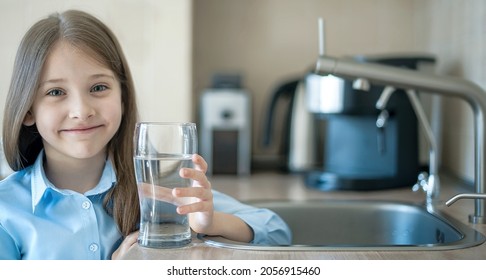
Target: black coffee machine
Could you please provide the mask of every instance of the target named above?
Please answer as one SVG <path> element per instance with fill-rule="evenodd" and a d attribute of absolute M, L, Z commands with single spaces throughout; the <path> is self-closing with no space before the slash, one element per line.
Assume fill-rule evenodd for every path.
<path fill-rule="evenodd" d="M 373 190 L 411 186 L 416 183 L 418 174 L 421 169 L 419 161 L 418 128 L 417 118 L 406 94 L 399 88 L 390 98 L 386 107 L 386 126 L 377 125 L 383 111 L 376 109 L 376 103 L 384 90 L 384 86 L 370 85 L 368 90 L 356 89 L 356 83 L 367 81 L 350 80 L 340 77 L 327 77 L 324 89 L 322 77 L 311 73 L 306 78 L 306 87 L 308 98 L 308 104 L 315 117 L 321 120 L 325 127 L 323 149 L 323 166 L 317 170 L 308 171 L 305 175 L 305 181 L 307 186 L 326 191 L 335 190 Z M 427 55 L 413 56 L 362 56 L 350 58 L 360 62 L 386 64 L 391 66 L 402 67 L 419 71 L 423 64 L 435 64 L 435 58 Z"/>

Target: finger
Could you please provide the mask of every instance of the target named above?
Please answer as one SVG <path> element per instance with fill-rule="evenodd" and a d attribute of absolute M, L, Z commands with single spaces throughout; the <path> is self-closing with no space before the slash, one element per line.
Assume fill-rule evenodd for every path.
<path fill-rule="evenodd" d="M 194 197 L 204 201 L 211 200 L 213 196 L 211 191 L 205 188 L 197 187 L 188 187 L 186 188 L 175 188 L 172 193 L 174 197 Z"/>
<path fill-rule="evenodd" d="M 124 243 L 129 247 L 130 247 L 138 241 L 139 231 L 137 231 L 130 234 L 125 238 L 123 243 Z"/>
<path fill-rule="evenodd" d="M 208 201 L 202 201 L 200 202 L 194 203 L 177 207 L 177 210 L 178 214 L 184 215 L 186 214 L 198 212 L 207 212 L 212 210 L 213 208 L 212 203 Z"/>
<path fill-rule="evenodd" d="M 197 183 L 202 187 L 208 188 L 210 189 L 211 188 L 211 184 L 206 175 L 202 172 L 198 170 L 194 169 L 186 168 L 182 168 L 179 173 L 180 176 L 184 178 L 189 178 L 196 182 Z"/>
<path fill-rule="evenodd" d="M 168 202 L 170 203 L 173 202 L 172 189 L 166 188 L 167 187 L 156 186 L 151 184 L 141 183 L 139 186 L 140 195 L 143 197 L 150 198 L 154 198 L 157 200 Z"/>
<path fill-rule="evenodd" d="M 136 244 L 138 239 L 139 231 L 137 231 L 128 235 L 123 241 L 120 245 L 118 249 L 112 254 L 112 259 L 121 259 L 128 251 L 128 250 Z"/>
<path fill-rule="evenodd" d="M 195 169 L 198 170 L 202 171 L 204 173 L 208 172 L 207 171 L 208 165 L 206 161 L 205 161 L 203 157 L 197 154 L 194 154 L 192 158 L 192 160 L 195 166 Z"/>

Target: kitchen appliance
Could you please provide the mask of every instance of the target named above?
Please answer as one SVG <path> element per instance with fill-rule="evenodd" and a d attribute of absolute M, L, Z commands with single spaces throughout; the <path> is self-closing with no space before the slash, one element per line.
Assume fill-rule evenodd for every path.
<path fill-rule="evenodd" d="M 323 164 L 321 168 L 308 172 L 305 177 L 306 185 L 323 190 L 363 190 L 393 188 L 413 185 L 417 180 L 417 175 L 420 171 L 419 154 L 418 125 L 417 118 L 406 94 L 393 94 L 389 99 L 385 110 L 376 110 L 376 104 L 385 87 L 374 85 L 366 85 L 366 81 L 352 80 L 332 75 L 322 76 L 311 73 L 306 76 L 307 99 L 308 107 L 315 117 L 326 121 L 326 128 L 323 147 Z M 351 59 L 358 61 L 383 64 L 411 69 L 418 71 L 421 63 L 434 63 L 435 59 L 430 56 L 421 56 L 406 55 L 402 56 L 358 56 Z"/>
<path fill-rule="evenodd" d="M 251 101 L 249 93 L 241 87 L 241 77 L 237 75 L 214 75 L 211 87 L 203 91 L 200 100 L 200 153 L 204 157 L 208 164 L 208 174 L 228 174 L 245 175 L 250 174 L 251 162 Z"/>
<path fill-rule="evenodd" d="M 318 139 L 317 121 L 309 111 L 306 106 L 305 89 L 305 84 L 303 78 L 287 80 L 276 87 L 271 95 L 263 130 L 263 144 L 265 148 L 275 144 L 280 140 L 280 149 L 278 152 L 283 159 L 283 164 L 279 167 L 287 172 L 291 172 L 295 173 L 309 171 L 316 167 L 319 158 L 318 147 Z M 276 132 L 281 132 L 279 140 L 277 137 Z M 283 110 L 283 118 L 278 114 Z M 281 127 L 280 131 L 277 129 Z"/>

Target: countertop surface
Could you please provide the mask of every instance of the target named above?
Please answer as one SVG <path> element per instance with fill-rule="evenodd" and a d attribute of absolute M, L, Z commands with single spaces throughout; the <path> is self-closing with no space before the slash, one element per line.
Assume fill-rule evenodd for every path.
<path fill-rule="evenodd" d="M 406 259 L 430 259 L 434 260 L 447 259 L 486 259 L 486 243 L 473 247 L 462 249 L 432 251 L 428 250 L 406 251 L 371 251 L 367 250 L 359 251 L 315 251 L 311 250 L 287 251 L 243 250 L 214 247 L 206 244 L 194 237 L 192 243 L 185 247 L 174 249 L 154 249 L 141 247 L 136 245 L 127 252 L 124 259 L 161 259 L 172 260 L 195 259 L 207 260 L 222 259 L 226 260 L 237 259 L 269 259 L 274 260 L 285 259 L 314 260 L 329 259 L 334 260 L 347 259 L 351 260 L 368 259 L 372 260 L 391 259 L 401 260 Z M 375 191 L 340 191 L 326 192 L 306 187 L 302 175 L 292 174 L 266 173 L 257 173 L 250 176 L 228 176 L 216 175 L 210 178 L 213 189 L 226 193 L 244 202 L 259 200 L 293 200 L 300 201 L 312 199 L 350 199 L 394 201 L 412 203 L 421 203 L 426 195 L 422 192 L 413 192 L 409 187 Z M 449 207 L 445 206 L 444 202 L 454 195 L 460 193 L 473 192 L 472 188 L 466 186 L 460 181 L 450 176 L 441 174 L 441 194 L 437 209 L 442 212 L 486 235 L 486 225 L 480 224 L 469 224 L 468 215 L 474 212 L 474 200 L 461 200 Z"/>

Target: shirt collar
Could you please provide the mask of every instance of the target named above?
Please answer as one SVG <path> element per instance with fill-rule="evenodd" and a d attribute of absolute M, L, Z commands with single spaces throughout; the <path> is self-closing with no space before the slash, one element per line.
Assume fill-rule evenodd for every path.
<path fill-rule="evenodd" d="M 72 195 L 77 193 L 71 190 L 60 189 L 54 186 L 47 178 L 43 167 L 44 151 L 42 150 L 39 154 L 35 162 L 32 167 L 32 173 L 33 175 L 31 183 L 32 197 L 32 211 L 34 212 L 37 205 L 43 200 L 44 194 L 47 190 L 51 190 L 61 194 L 62 195 Z M 86 196 L 97 195 L 105 192 L 111 188 L 116 182 L 116 177 L 115 172 L 112 165 L 111 160 L 107 159 L 100 180 L 96 186 L 92 189 L 83 194 Z"/>

